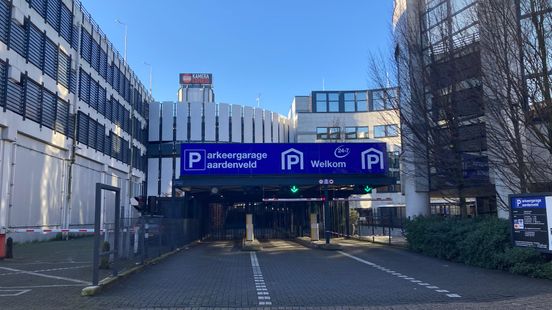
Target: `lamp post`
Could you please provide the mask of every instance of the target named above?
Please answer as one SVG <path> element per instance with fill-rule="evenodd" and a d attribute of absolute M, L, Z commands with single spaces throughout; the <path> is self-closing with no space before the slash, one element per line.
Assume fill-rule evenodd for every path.
<path fill-rule="evenodd" d="M 117 22 L 119 24 L 124 26 L 125 27 L 124 42 L 124 61 L 127 62 L 127 42 L 128 30 L 128 26 L 127 24 L 123 22 L 118 19 L 116 19 L 115 22 Z"/>
<path fill-rule="evenodd" d="M 144 62 L 145 65 L 149 67 L 149 95 L 152 96 L 152 65 L 147 62 Z"/>

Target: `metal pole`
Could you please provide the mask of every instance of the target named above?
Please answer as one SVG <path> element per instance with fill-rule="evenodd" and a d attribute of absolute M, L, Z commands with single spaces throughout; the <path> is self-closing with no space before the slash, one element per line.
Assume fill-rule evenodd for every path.
<path fill-rule="evenodd" d="M 328 191 L 328 184 L 324 184 L 324 193 L 325 199 L 324 203 L 325 223 L 325 238 L 326 244 L 330 244 L 330 237 L 331 239 L 330 232 L 330 225 L 331 227 L 330 218 L 329 202 Z"/>
<path fill-rule="evenodd" d="M 118 272 L 116 264 L 117 258 L 118 260 L 119 244 L 119 236 L 121 232 L 120 223 L 120 218 L 121 214 L 120 209 L 121 208 L 120 201 L 120 192 L 118 189 L 115 193 L 115 200 L 116 198 L 115 205 L 115 230 L 114 234 L 113 259 L 113 273 L 112 271 L 113 276 L 117 276 Z"/>
<path fill-rule="evenodd" d="M 97 286 L 99 281 L 99 263 L 100 259 L 99 255 L 100 243 L 101 239 L 100 232 L 101 210 L 101 188 L 99 183 L 97 183 L 96 186 L 95 212 L 94 233 L 94 237 L 93 260 L 93 272 L 92 285 Z"/>

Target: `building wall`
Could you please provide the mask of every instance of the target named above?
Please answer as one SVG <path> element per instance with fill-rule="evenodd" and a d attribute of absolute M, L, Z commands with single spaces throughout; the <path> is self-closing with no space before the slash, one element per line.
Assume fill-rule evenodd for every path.
<path fill-rule="evenodd" d="M 174 180 L 180 178 L 179 144 L 184 142 L 199 143 L 289 143 L 288 136 L 284 133 L 289 132 L 289 122 L 286 117 L 270 111 L 246 106 L 211 102 L 208 97 L 205 102 L 155 102 L 151 104 L 149 119 L 150 123 L 149 132 L 150 147 L 149 145 L 147 195 L 168 197 L 179 194 L 172 192 Z M 203 92 L 200 88 L 189 90 L 188 95 L 194 97 L 199 97 L 192 91 Z M 188 110 L 190 118 L 180 116 Z M 173 141 L 173 131 L 176 138 Z M 172 112 L 176 110 L 176 116 Z"/>
<path fill-rule="evenodd" d="M 79 227 L 93 224 L 94 184 L 100 182 L 122 187 L 121 203 L 125 208 L 127 216 L 133 216 L 129 203 L 129 170 L 132 163 L 132 191 L 139 195 L 145 179 L 145 141 L 150 97 L 141 83 L 80 3 L 72 0 L 33 1 L 17 0 L 0 0 L 0 227 Z M 15 240 L 27 240 L 42 237 L 32 235 L 14 234 Z M 106 205 L 106 213 L 111 207 Z"/>
<path fill-rule="evenodd" d="M 317 92 L 313 92 L 312 96 L 296 96 L 293 101 L 288 116 L 288 120 L 291 124 L 290 129 L 291 135 L 294 142 L 304 143 L 344 142 L 348 143 L 381 141 L 387 143 L 388 151 L 393 152 L 400 152 L 401 148 L 400 132 L 388 137 L 374 137 L 374 131 L 375 126 L 395 125 L 400 128 L 400 119 L 397 110 L 390 108 L 380 111 L 373 111 L 372 95 L 368 95 L 365 100 L 361 100 L 366 107 L 361 108 L 367 112 L 314 112 L 315 108 L 313 100 Z M 376 188 L 372 194 L 361 196 L 364 198 L 374 199 L 374 201 L 354 201 L 350 202 L 351 207 L 358 208 L 374 208 L 385 205 L 404 205 L 404 197 L 398 189 L 392 192 L 378 192 Z M 346 132 L 346 127 L 367 127 L 368 131 L 366 136 L 364 132 L 361 138 L 359 134 L 355 139 L 348 139 Z M 338 136 L 322 138 L 316 128 L 324 128 L 327 127 L 335 127 L 340 128 L 340 132 Z M 343 101 L 344 97 L 343 93 L 361 92 L 370 94 L 371 91 L 337 91 L 334 93 L 340 93 L 340 110 L 344 110 Z M 398 167 L 389 169 L 398 175 Z M 384 199 L 379 201 L 376 199 Z"/>

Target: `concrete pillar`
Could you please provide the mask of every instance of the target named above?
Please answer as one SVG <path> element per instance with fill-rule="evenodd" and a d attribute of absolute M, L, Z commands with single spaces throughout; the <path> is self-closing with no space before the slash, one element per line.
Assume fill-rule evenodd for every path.
<path fill-rule="evenodd" d="M 317 221 L 317 214 L 315 213 L 311 213 L 310 216 L 310 227 L 311 227 L 310 231 L 310 235 L 311 241 L 318 241 L 319 239 L 319 224 Z"/>
<path fill-rule="evenodd" d="M 9 227 L 9 222 L 11 203 L 13 192 L 12 184 L 13 182 L 13 173 L 14 171 L 13 166 L 15 159 L 15 150 L 16 146 L 15 143 L 17 135 L 15 128 L 9 127 L 1 129 L 0 144 L 0 229 Z"/>
<path fill-rule="evenodd" d="M 253 216 L 251 213 L 247 213 L 249 214 L 246 214 L 246 241 L 253 241 L 254 239 L 254 233 L 253 220 Z"/>

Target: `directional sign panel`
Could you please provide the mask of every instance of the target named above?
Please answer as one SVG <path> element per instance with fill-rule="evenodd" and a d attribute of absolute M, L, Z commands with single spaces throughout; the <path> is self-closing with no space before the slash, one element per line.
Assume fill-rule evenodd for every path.
<path fill-rule="evenodd" d="M 552 195 L 536 194 L 534 195 L 514 195 L 510 196 L 511 217 L 513 233 L 512 232 L 514 246 L 535 248 L 544 251 L 552 251 Z"/>
<path fill-rule="evenodd" d="M 385 143 L 301 143 L 287 144 L 279 143 L 245 144 L 240 143 L 230 144 L 189 144 L 183 143 L 181 147 L 181 176 L 185 177 L 189 175 L 279 175 L 308 174 L 326 175 L 345 174 L 361 174 L 382 175 L 387 172 L 387 152 Z"/>

